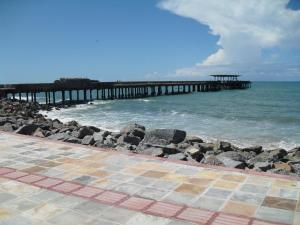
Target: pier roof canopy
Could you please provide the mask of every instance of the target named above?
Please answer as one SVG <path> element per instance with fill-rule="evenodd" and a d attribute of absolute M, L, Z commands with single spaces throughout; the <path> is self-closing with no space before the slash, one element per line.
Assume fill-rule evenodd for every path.
<path fill-rule="evenodd" d="M 215 74 L 213 75 L 209 75 L 215 78 L 213 79 L 216 80 L 226 80 L 233 81 L 237 81 L 237 78 L 242 75 L 234 74 Z"/>

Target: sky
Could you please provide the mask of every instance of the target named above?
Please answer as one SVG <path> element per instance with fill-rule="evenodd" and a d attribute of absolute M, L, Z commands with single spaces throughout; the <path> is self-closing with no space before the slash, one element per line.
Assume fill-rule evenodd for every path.
<path fill-rule="evenodd" d="M 102 81 L 127 80 L 209 80 L 209 74 L 224 73 L 241 73 L 244 79 L 269 81 L 300 81 L 300 0 L 294 0 L 194 0 L 86 0 L 0 0 L 0 83 L 21 83 L 50 82 L 61 77 L 86 77 Z"/>

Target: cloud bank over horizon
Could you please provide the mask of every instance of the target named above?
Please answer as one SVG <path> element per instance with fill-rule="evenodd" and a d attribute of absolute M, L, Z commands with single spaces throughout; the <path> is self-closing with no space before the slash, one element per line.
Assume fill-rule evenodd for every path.
<path fill-rule="evenodd" d="M 275 64 L 273 60 L 277 59 L 279 53 L 274 53 L 267 56 L 263 56 L 263 50 L 279 48 L 298 48 L 300 39 L 300 10 L 293 10 L 286 8 L 290 0 L 253 0 L 249 1 L 235 0 L 230 0 L 222 1 L 222 5 L 219 0 L 212 0 L 208 1 L 204 0 L 163 0 L 158 3 L 158 7 L 171 12 L 179 16 L 190 18 L 204 25 L 208 26 L 212 35 L 220 36 L 217 44 L 218 50 L 210 55 L 206 58 L 192 67 L 177 69 L 176 75 L 200 75 L 209 70 L 208 68 L 227 71 L 238 69 L 247 72 L 246 67 L 253 66 L 262 70 L 266 67 L 271 67 Z M 299 66 L 292 65 L 294 69 L 296 68 L 296 74 L 300 72 Z M 285 68 L 289 71 L 290 70 L 290 68 Z"/>

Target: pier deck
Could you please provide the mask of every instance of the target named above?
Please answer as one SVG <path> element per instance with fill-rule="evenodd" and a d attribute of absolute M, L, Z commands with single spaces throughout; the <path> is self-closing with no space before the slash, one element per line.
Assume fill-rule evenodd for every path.
<path fill-rule="evenodd" d="M 95 80 L 74 78 L 72 79 L 61 79 L 51 83 L 14 84 L 0 85 L 0 98 L 8 97 L 15 99 L 26 99 L 26 101 L 38 102 L 37 93 L 44 93 L 45 104 L 55 105 L 59 101 L 63 104 L 76 104 L 77 102 L 97 100 L 116 99 L 144 98 L 165 95 L 185 94 L 193 92 L 197 92 L 218 91 L 226 89 L 245 89 L 251 87 L 251 81 L 240 81 L 236 79 L 229 80 L 231 79 L 224 80 L 224 79 L 209 81 L 157 81 L 123 82 L 119 81 L 115 82 L 100 82 Z"/>
<path fill-rule="evenodd" d="M 300 224 L 300 182 L 298 178 L 280 175 L 209 166 L 203 164 L 180 161 L 173 161 L 138 154 L 128 154 L 111 150 L 46 140 L 45 139 L 0 132 L 0 224 L 12 225 L 23 224 L 41 224 L 116 225 L 194 225 L 198 224 L 207 225 L 219 225 L 223 224 L 248 225 Z"/>

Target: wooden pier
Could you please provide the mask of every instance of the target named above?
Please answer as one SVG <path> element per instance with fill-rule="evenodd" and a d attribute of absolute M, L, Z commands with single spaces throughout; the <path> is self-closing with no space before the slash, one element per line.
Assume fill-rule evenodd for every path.
<path fill-rule="evenodd" d="M 49 105 L 63 104 L 75 104 L 95 100 L 122 99 L 144 98 L 165 95 L 187 94 L 193 92 L 199 92 L 218 91 L 226 89 L 245 89 L 251 87 L 251 82 L 237 80 L 238 75 L 212 75 L 215 79 L 211 81 L 151 81 L 123 82 L 119 81 L 115 82 L 100 82 L 96 80 L 92 80 L 83 78 L 62 78 L 51 83 L 12 84 L 0 85 L 0 98 L 9 98 L 41 103 Z M 38 93 L 42 93 L 44 96 L 43 102 L 39 102 L 37 96 Z"/>

